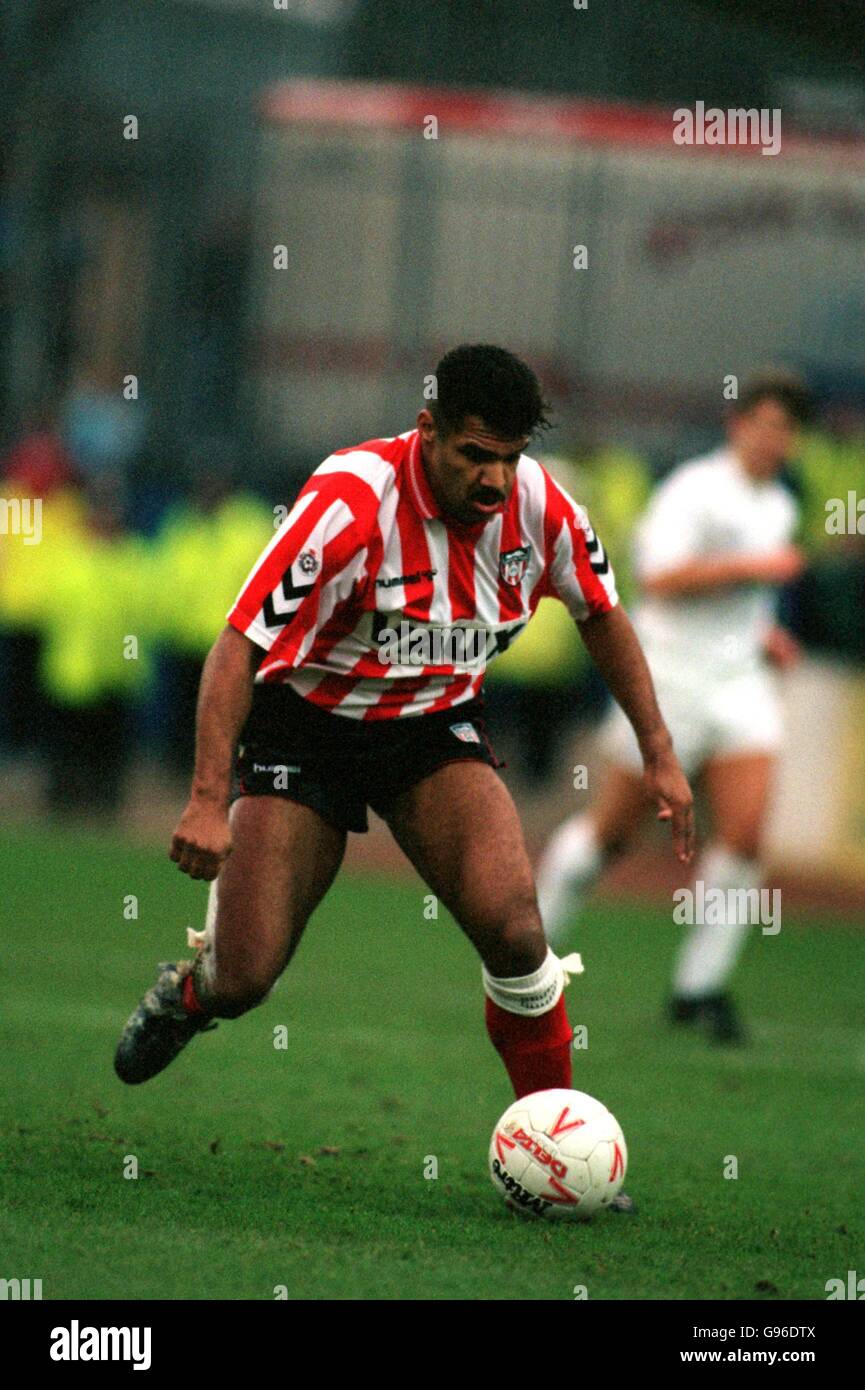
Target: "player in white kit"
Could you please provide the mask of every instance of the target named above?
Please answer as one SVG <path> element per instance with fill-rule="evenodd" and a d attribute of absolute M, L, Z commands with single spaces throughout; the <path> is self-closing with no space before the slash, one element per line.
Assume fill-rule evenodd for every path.
<path fill-rule="evenodd" d="M 681 765 L 689 780 L 701 774 L 713 826 L 697 869 L 697 879 L 744 906 L 742 893 L 734 899 L 728 891 L 759 889 L 761 841 L 773 771 L 782 730 L 772 665 L 786 667 L 796 660 L 797 644 L 775 621 L 776 590 L 799 575 L 805 561 L 792 541 L 797 515 L 794 499 L 777 475 L 795 450 L 799 428 L 807 414 L 807 396 L 800 382 L 783 374 L 768 374 L 744 386 L 728 420 L 726 447 L 678 467 L 657 489 L 635 536 L 635 561 L 642 597 L 634 618 Z M 537 874 L 539 905 L 548 940 L 556 942 L 573 922 L 587 894 L 607 864 L 628 845 L 650 808 L 643 787 L 638 749 L 626 719 L 615 709 L 603 729 L 602 744 L 611 764 L 592 809 L 561 824 L 546 847 Z M 696 1026 L 716 1041 L 740 1041 L 745 1034 L 726 986 L 747 934 L 747 913 L 741 911 L 723 924 L 690 924 L 678 957 L 669 1007 L 671 1021 Z"/>

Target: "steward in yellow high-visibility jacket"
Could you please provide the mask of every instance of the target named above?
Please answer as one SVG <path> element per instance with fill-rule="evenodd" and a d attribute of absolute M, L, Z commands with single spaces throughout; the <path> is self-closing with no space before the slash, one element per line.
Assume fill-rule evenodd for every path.
<path fill-rule="evenodd" d="M 46 600 L 46 565 L 50 565 L 52 551 L 81 533 L 85 525 L 86 506 L 79 492 L 71 487 L 56 492 L 44 499 L 25 498 L 13 480 L 4 482 L 4 495 L 7 501 L 15 500 L 28 510 L 21 514 L 30 519 L 30 535 L 8 528 L 0 534 L 0 627 L 8 631 L 35 631 L 39 625 L 41 610 Z M 38 512 L 33 509 L 38 501 Z"/>
<path fill-rule="evenodd" d="M 154 560 L 158 577 L 155 618 L 160 638 L 168 647 L 203 660 L 225 623 L 225 616 L 274 527 L 274 513 L 262 502 L 248 493 L 241 492 L 229 495 L 210 511 L 185 501 L 168 509 L 155 541 Z"/>
<path fill-rule="evenodd" d="M 47 734 L 42 677 L 39 670 L 42 645 L 42 612 L 47 608 L 51 582 L 50 567 L 53 550 L 83 529 L 85 505 L 77 490 L 69 486 L 39 497 L 27 484 L 8 477 L 3 482 L 5 508 L 4 525 L 0 532 L 0 641 L 2 645 L 2 720 L 4 736 L 16 750 L 44 748 Z"/>
<path fill-rule="evenodd" d="M 131 698 L 142 691 L 150 674 L 153 630 L 151 620 L 152 592 L 151 552 L 144 538 L 122 532 L 110 536 L 85 528 L 77 532 L 65 531 L 46 548 L 39 599 L 38 621 L 43 639 L 40 667 L 46 692 L 58 707 L 91 705 L 108 696 Z"/>
<path fill-rule="evenodd" d="M 16 621 L 30 623 L 40 637 L 38 667 L 43 699 L 43 745 L 48 761 L 48 801 L 53 810 L 115 810 L 121 798 L 131 750 L 127 707 L 145 689 L 150 672 L 152 588 L 150 552 L 147 542 L 123 529 L 115 486 L 109 479 L 89 500 L 59 494 L 44 504 L 42 540 L 30 556 L 13 565 L 4 585 L 5 610 Z"/>
<path fill-rule="evenodd" d="M 828 550 L 834 554 L 846 548 L 839 544 L 836 533 L 827 528 L 827 503 L 840 503 L 844 513 L 848 511 L 848 495 L 852 492 L 857 500 L 865 496 L 865 433 L 840 437 L 821 430 L 806 433 L 799 450 L 796 473 L 801 489 L 801 515 L 802 543 L 815 557 Z"/>
<path fill-rule="evenodd" d="M 164 712 L 165 752 L 174 771 L 185 779 L 189 775 L 193 755 L 195 710 L 202 663 L 225 622 L 225 616 L 267 540 L 274 532 L 274 513 L 249 493 L 225 494 L 214 506 L 197 505 L 194 501 L 184 501 L 168 509 L 154 545 L 155 583 L 154 618 L 165 659 L 163 663 L 168 696 Z"/>

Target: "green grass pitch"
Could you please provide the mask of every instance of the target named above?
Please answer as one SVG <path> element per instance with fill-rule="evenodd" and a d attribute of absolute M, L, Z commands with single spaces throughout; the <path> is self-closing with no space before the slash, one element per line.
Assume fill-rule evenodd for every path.
<path fill-rule="evenodd" d="M 90 834 L 35 830 L 7 833 L 0 854 L 2 916 L 2 1277 L 42 1278 L 45 1299 L 273 1299 L 280 1285 L 295 1299 L 571 1299 L 582 1284 L 591 1299 L 824 1299 L 826 1281 L 864 1267 L 860 1106 L 865 1050 L 861 1018 L 862 931 L 798 919 L 750 943 L 737 990 L 755 1037 L 750 1050 L 723 1052 L 665 1030 L 657 1020 L 678 931 L 660 910 L 597 900 L 577 935 L 587 971 L 567 992 L 571 1023 L 587 1025 L 589 1048 L 575 1054 L 574 1085 L 604 1099 L 623 1125 L 631 1156 L 626 1188 L 639 1204 L 636 1217 L 608 1214 L 585 1226 L 526 1222 L 508 1212 L 487 1178 L 487 1146 L 493 1123 L 512 1098 L 506 1075 L 484 1032 L 479 964 L 448 916 L 426 921 L 422 885 L 343 875 L 312 922 L 296 959 L 265 1006 L 195 1042 L 162 1076 L 139 1088 L 124 1088 L 114 1077 L 111 1058 L 119 1030 L 161 960 L 186 956 L 185 927 L 202 923 L 206 888 L 183 878 L 159 849 L 136 848 Z M 138 897 L 138 920 L 124 919 L 124 897 Z M 738 1179 L 723 1178 L 728 1155 L 738 1159 Z M 138 1179 L 122 1176 L 129 1155 L 138 1160 Z M 287 1049 L 273 1047 L 278 1025 L 287 1028 Z M 423 1176 L 432 1155 L 439 1177 Z"/>

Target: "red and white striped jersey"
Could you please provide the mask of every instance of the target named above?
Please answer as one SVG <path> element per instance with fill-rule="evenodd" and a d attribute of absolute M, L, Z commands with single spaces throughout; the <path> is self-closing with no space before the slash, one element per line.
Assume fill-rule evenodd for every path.
<path fill-rule="evenodd" d="M 421 715 L 457 706 L 478 694 L 488 660 L 515 640 L 545 594 L 560 597 L 576 621 L 610 610 L 618 602 L 612 568 L 586 514 L 534 459 L 521 455 L 509 501 L 501 512 L 469 525 L 442 518 L 422 465 L 419 431 L 413 430 L 394 438 L 374 440 L 331 454 L 310 477 L 289 514 L 257 562 L 228 615 L 228 621 L 266 651 L 255 682 L 284 682 L 316 705 L 350 718 L 372 720 Z"/>

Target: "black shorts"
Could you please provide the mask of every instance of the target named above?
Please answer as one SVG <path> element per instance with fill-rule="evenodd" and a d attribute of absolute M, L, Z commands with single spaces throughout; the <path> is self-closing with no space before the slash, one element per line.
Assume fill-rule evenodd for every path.
<path fill-rule="evenodd" d="M 368 831 L 367 806 L 386 820 L 395 798 L 442 766 L 456 760 L 477 760 L 496 768 L 500 766 L 486 735 L 482 698 L 478 697 L 445 711 L 374 721 L 357 720 L 319 709 L 285 685 L 265 684 L 254 687 L 251 711 L 242 732 L 235 771 L 234 796 L 276 795 L 312 808 L 337 828 L 358 832 Z"/>

